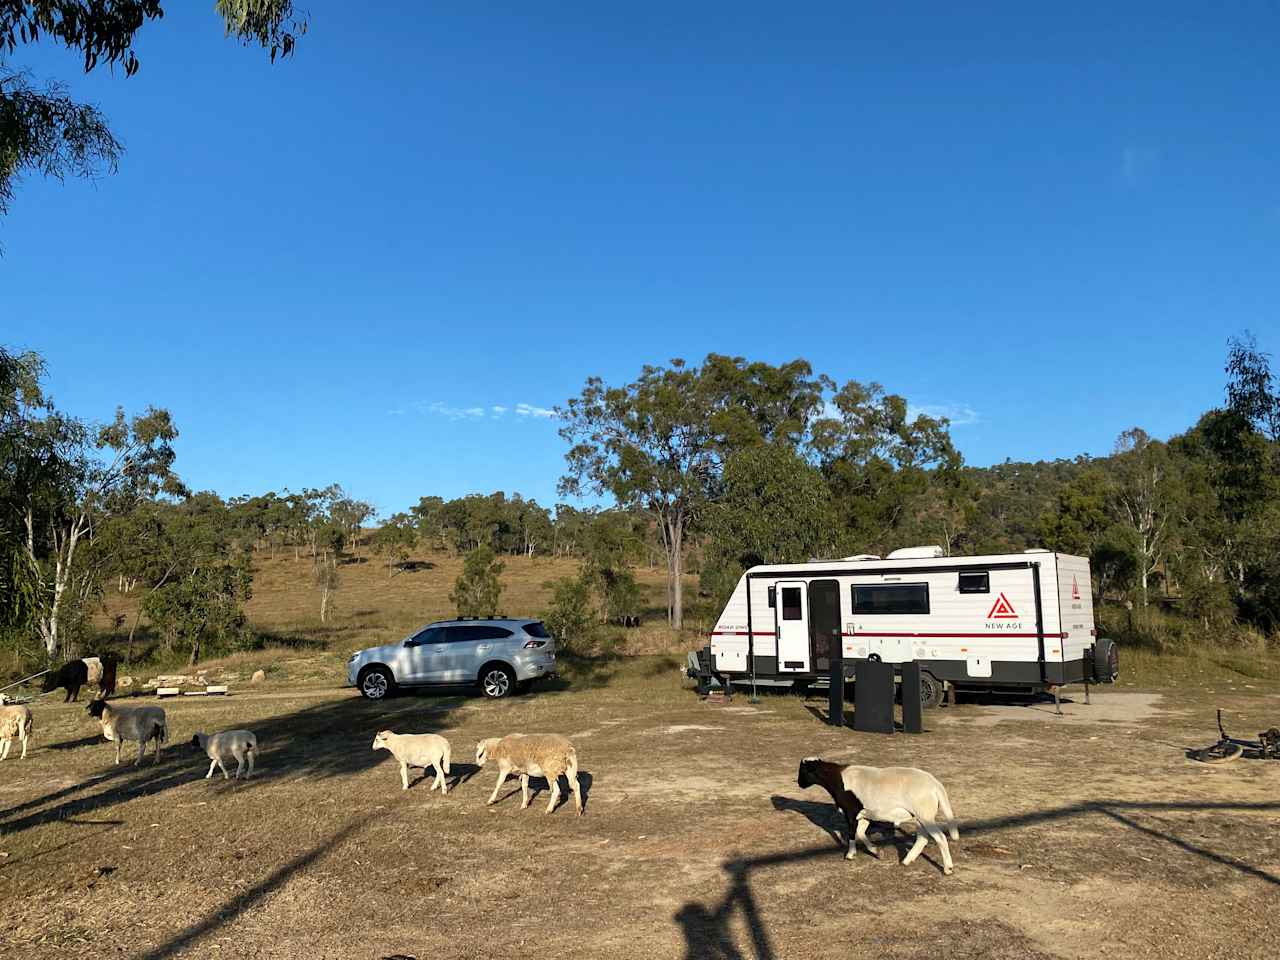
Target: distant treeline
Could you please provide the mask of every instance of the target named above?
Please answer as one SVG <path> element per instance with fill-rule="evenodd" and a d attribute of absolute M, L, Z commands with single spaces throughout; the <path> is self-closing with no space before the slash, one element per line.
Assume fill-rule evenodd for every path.
<path fill-rule="evenodd" d="M 581 509 L 562 502 L 550 507 L 502 492 L 449 499 L 431 495 L 385 518 L 337 485 L 231 498 L 187 491 L 174 468 L 176 428 L 163 409 L 92 425 L 56 409 L 43 392 L 44 363 L 38 355 L 0 352 L 0 642 L 19 660 L 64 655 L 79 649 L 109 588 L 138 595 L 140 602 L 127 630 L 130 645 L 143 618 L 171 649 L 199 656 L 255 643 L 242 608 L 252 592 L 254 553 L 309 561 L 322 620 L 340 583 L 343 559 L 356 551 L 375 551 L 393 577 L 414 554 L 444 551 L 472 556 L 459 597 L 494 597 L 502 554 L 578 558 L 582 577 L 556 584 L 556 613 L 569 630 L 595 619 L 631 622 L 639 608 L 633 565 L 662 563 L 668 572 L 668 622 L 682 626 L 684 574 L 696 572 L 706 604 L 718 603 L 750 564 L 886 552 L 902 545 L 936 543 L 952 554 L 999 553 L 1041 546 L 1091 557 L 1097 596 L 1142 611 L 1159 600 L 1202 629 L 1243 624 L 1271 633 L 1280 621 L 1280 404 L 1268 356 L 1248 337 L 1228 342 L 1224 403 L 1167 443 L 1134 428 L 1121 433 L 1111 456 L 976 468 L 963 464 L 945 419 L 910 414 L 907 402 L 874 384 L 836 384 L 800 360 L 777 366 L 711 354 L 700 366 L 645 367 L 634 382 L 613 388 L 594 378 L 558 412 L 568 450 L 560 491 L 566 498 L 589 493 L 613 498 L 613 509 Z"/>

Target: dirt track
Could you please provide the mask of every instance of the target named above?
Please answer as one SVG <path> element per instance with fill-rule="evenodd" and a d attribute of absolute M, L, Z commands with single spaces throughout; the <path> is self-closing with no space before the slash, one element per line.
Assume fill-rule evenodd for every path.
<path fill-rule="evenodd" d="M 1132 957 L 1275 957 L 1280 930 L 1280 765 L 1246 761 L 1210 768 L 1184 759 L 1183 750 L 1215 740 L 1213 706 L 1220 701 L 1246 736 L 1280 720 L 1280 694 L 1266 684 L 1215 699 L 1156 691 L 1110 691 L 1056 719 L 1043 705 L 969 704 L 928 714 L 929 735 L 878 737 L 824 726 L 822 700 L 779 696 L 723 707 L 701 704 L 668 673 L 631 663 L 592 686 L 496 703 L 458 697 L 406 696 L 375 707 L 345 691 L 169 701 L 171 745 L 159 767 L 112 766 L 113 746 L 99 740 L 81 705 L 38 704 L 35 749 L 27 761 L 0 765 L 0 894 L 6 919 L 0 938 L 8 956 L 348 958 L 532 956 L 741 957 L 1093 957 L 1119 950 Z M 815 752 L 832 759 L 925 766 L 946 783 L 962 823 L 954 877 L 942 877 L 933 846 L 910 868 L 896 865 L 893 848 L 846 863 L 831 831 L 842 828 L 825 793 L 795 786 L 797 761 Z M 544 817 L 545 792 L 521 813 L 518 783 L 496 807 L 484 806 L 495 774 L 469 765 L 477 738 L 517 730 L 573 734 L 582 760 L 588 814 L 576 819 L 570 805 Z M 454 787 L 445 799 L 420 782 L 403 794 L 392 758 L 370 749 L 373 733 L 384 726 L 403 732 L 443 731 L 454 742 Z M 249 725 L 262 739 L 261 777 L 247 783 L 202 780 L 207 763 L 183 746 L 194 730 Z"/>

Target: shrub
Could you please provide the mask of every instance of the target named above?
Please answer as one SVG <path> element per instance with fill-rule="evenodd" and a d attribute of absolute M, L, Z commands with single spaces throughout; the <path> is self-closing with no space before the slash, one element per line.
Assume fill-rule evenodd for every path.
<path fill-rule="evenodd" d="M 490 547 L 483 545 L 469 552 L 465 558 L 463 572 L 458 578 L 450 598 L 455 605 L 459 616 L 483 617 L 496 615 L 502 588 L 500 577 L 506 565 L 498 561 L 494 552 Z"/>
<path fill-rule="evenodd" d="M 551 604 L 543 614 L 543 621 L 564 652 L 581 655 L 589 652 L 591 646 L 595 617 L 593 606 L 591 584 L 585 577 L 559 579 L 549 584 L 553 592 Z"/>

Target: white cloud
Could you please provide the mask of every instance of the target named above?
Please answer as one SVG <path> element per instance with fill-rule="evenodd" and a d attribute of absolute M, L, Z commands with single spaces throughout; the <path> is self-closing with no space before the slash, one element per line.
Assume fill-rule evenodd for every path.
<path fill-rule="evenodd" d="M 500 419 L 513 410 L 516 415 L 524 418 L 549 419 L 557 416 L 553 409 L 522 402 L 516 404 L 514 408 L 503 404 L 477 405 L 465 407 L 455 406 L 441 402 L 415 401 L 407 406 L 419 415 L 443 417 L 455 421 L 467 421 L 487 418 Z M 394 416 L 407 412 L 405 408 L 398 408 L 389 412 Z"/>
<path fill-rule="evenodd" d="M 917 406 L 912 404 L 908 408 L 908 419 L 913 419 L 922 414 L 936 419 L 941 418 L 946 418 L 952 427 L 966 426 L 982 422 L 982 418 L 979 412 L 966 404 L 925 404 Z"/>
<path fill-rule="evenodd" d="M 485 411 L 483 407 L 477 407 L 461 408 L 448 405 L 441 402 L 426 404 L 420 402 L 414 405 L 419 412 L 432 414 L 445 417 L 451 420 L 461 420 L 482 417 Z"/>

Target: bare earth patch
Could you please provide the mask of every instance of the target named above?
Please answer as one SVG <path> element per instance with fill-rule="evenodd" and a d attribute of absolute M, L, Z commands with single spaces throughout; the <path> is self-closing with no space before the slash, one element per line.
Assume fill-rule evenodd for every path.
<path fill-rule="evenodd" d="M 1184 750 L 1216 740 L 1212 709 L 1221 704 L 1245 736 L 1279 722 L 1273 684 L 1227 693 L 1176 690 L 1100 691 L 1091 705 L 1067 703 L 1065 720 L 1043 704 L 971 703 L 926 714 L 926 736 L 872 736 L 821 724 L 821 701 L 780 695 L 723 707 L 701 703 L 670 676 L 625 663 L 600 687 L 543 692 L 498 703 L 460 697 L 406 695 L 374 706 L 345 691 L 237 694 L 227 699 L 169 701 L 170 743 L 159 765 L 117 766 L 80 706 L 38 702 L 34 748 L 28 760 L 0 763 L 0 944 L 11 957 L 244 958 L 520 957 L 897 958 L 1275 957 L 1280 928 L 1280 764 L 1199 765 Z M 942 877 L 933 846 L 910 868 L 898 865 L 912 838 L 901 833 L 874 857 L 843 860 L 843 824 L 824 791 L 796 787 L 797 761 L 811 753 L 849 762 L 924 766 L 946 783 L 962 824 L 954 877 Z M 497 773 L 470 764 L 477 738 L 519 730 L 577 732 L 587 815 L 577 819 L 570 804 L 544 816 L 545 785 L 529 810 L 519 811 L 519 784 L 508 782 L 494 807 L 484 805 Z M 455 749 L 450 795 L 443 797 L 420 778 L 402 792 L 394 760 L 370 749 L 373 732 L 382 728 L 448 735 Z M 260 775 L 248 783 L 202 779 L 207 764 L 182 745 L 195 729 L 255 729 L 261 741 Z"/>

